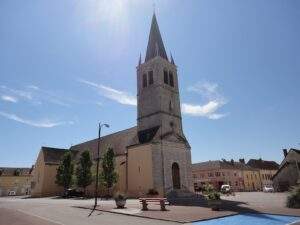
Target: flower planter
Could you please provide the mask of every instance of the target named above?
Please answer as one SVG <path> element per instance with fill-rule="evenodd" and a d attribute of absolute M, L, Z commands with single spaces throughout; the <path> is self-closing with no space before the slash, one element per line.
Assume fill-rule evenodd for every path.
<path fill-rule="evenodd" d="M 211 209 L 215 211 L 219 211 L 221 203 L 221 200 L 208 200 L 208 205 Z"/>
<path fill-rule="evenodd" d="M 115 201 L 118 209 L 119 208 L 124 208 L 126 203 L 126 199 L 115 199 Z"/>

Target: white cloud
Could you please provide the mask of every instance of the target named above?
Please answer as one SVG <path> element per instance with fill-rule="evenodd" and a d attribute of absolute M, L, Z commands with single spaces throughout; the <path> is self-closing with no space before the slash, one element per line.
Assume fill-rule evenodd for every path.
<path fill-rule="evenodd" d="M 117 102 L 121 104 L 135 106 L 137 105 L 137 101 L 136 97 L 130 94 L 123 91 L 117 90 L 110 87 L 88 81 L 87 80 L 79 79 L 78 81 L 89 86 L 96 88 L 96 89 L 100 95 L 105 96 L 105 97 Z"/>
<path fill-rule="evenodd" d="M 15 97 L 7 95 L 2 95 L 1 98 L 3 101 L 12 102 L 13 103 L 17 103 L 18 101 L 19 100 Z"/>
<path fill-rule="evenodd" d="M 34 85 L 28 85 L 27 88 L 35 90 L 39 90 L 40 88 Z"/>
<path fill-rule="evenodd" d="M 15 95 L 19 97 L 20 98 L 22 98 L 28 100 L 32 100 L 32 96 L 31 92 L 15 89 L 13 89 L 3 85 L 1 85 L 2 92 L 6 92 L 4 93 Z"/>
<path fill-rule="evenodd" d="M 193 92 L 194 92 L 200 95 L 201 99 L 204 103 L 202 104 L 197 104 L 183 103 L 182 106 L 182 113 L 193 116 L 204 117 L 214 120 L 220 119 L 228 115 L 227 113 L 218 113 L 217 111 L 223 106 L 227 103 L 227 101 L 224 96 L 220 94 L 218 84 L 205 81 L 203 82 L 199 82 L 196 84 L 188 88 L 188 91 Z"/>
<path fill-rule="evenodd" d="M 72 121 L 63 121 L 55 122 L 48 119 L 39 120 L 37 121 L 25 119 L 18 116 L 17 115 L 4 112 L 0 111 L 0 115 L 8 119 L 25 124 L 30 126 L 42 128 L 50 128 L 62 125 L 71 125 L 75 123 Z"/>
<path fill-rule="evenodd" d="M 37 86 L 33 85 L 28 85 L 22 90 L 15 89 L 7 87 L 2 85 L 1 87 L 0 85 L 1 92 L 5 95 L 12 95 L 16 96 L 21 100 L 23 100 L 35 105 L 40 105 L 45 102 L 67 107 L 70 106 L 69 102 L 72 102 L 72 100 L 67 98 L 61 94 L 60 95 L 52 91 L 43 90 Z"/>

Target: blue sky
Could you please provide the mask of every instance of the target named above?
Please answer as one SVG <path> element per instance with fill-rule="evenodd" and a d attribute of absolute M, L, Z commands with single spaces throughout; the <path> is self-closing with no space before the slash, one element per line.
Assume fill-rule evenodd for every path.
<path fill-rule="evenodd" d="M 153 10 L 153 1 L 130 0 L 38 1 L 25 1 L 5 0 L 0 3 L 0 166 L 29 166 L 34 163 L 41 145 L 66 148 L 97 136 L 97 121 L 108 122 L 112 127 L 103 131 L 106 134 L 134 126 L 136 122 L 136 67 L 140 52 L 144 58 Z M 231 0 L 197 0 L 191 1 L 167 0 L 155 1 L 157 18 L 167 52 L 171 52 L 178 67 L 184 131 L 192 147 L 192 162 L 218 159 L 259 158 L 282 161 L 282 148 L 300 147 L 300 107 L 299 103 L 300 65 L 300 31 L 299 27 L 300 15 L 300 2 L 296 0 L 251 0 L 247 1 Z"/>

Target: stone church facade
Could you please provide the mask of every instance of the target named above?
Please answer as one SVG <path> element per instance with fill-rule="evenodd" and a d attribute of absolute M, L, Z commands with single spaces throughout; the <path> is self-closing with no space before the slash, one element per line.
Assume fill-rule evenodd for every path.
<path fill-rule="evenodd" d="M 161 196 L 165 196 L 168 192 L 175 190 L 192 191 L 191 162 L 191 155 L 190 146 L 184 135 L 182 125 L 177 68 L 172 57 L 169 59 L 166 53 L 156 18 L 154 13 L 152 20 L 146 55 L 144 62 L 140 57 L 137 69 L 137 126 L 102 137 L 100 141 L 101 150 L 101 154 L 110 147 L 113 148 L 116 155 L 116 169 L 119 176 L 118 183 L 116 184 L 115 191 L 123 192 L 132 197 L 137 197 L 146 195 L 149 189 L 156 189 Z M 42 147 L 38 157 L 33 175 L 32 192 L 32 196 L 46 196 L 60 194 L 61 188 L 55 185 L 55 171 L 58 166 L 60 157 L 66 149 L 58 149 Z M 71 147 L 74 159 L 78 160 L 81 152 L 88 149 L 92 153 L 92 157 L 96 159 L 98 139 L 94 139 Z M 92 194 L 94 184 L 87 188 Z M 53 171 L 48 173 L 47 170 Z M 48 174 L 46 178 L 44 174 Z"/>

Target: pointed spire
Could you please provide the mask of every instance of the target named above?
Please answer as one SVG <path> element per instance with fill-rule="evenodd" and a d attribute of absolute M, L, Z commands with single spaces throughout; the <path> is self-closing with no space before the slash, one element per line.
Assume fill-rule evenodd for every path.
<path fill-rule="evenodd" d="M 171 52 L 170 51 L 171 64 L 175 65 L 173 57 Z"/>
<path fill-rule="evenodd" d="M 159 56 L 167 60 L 168 60 L 168 58 L 165 49 L 162 39 L 159 29 L 158 23 L 157 22 L 155 13 L 154 12 L 152 19 L 152 20 L 149 37 L 148 42 L 146 55 L 145 60 L 145 62 L 157 56 Z"/>
<path fill-rule="evenodd" d="M 138 66 L 141 65 L 141 52 L 139 58 Z"/>

